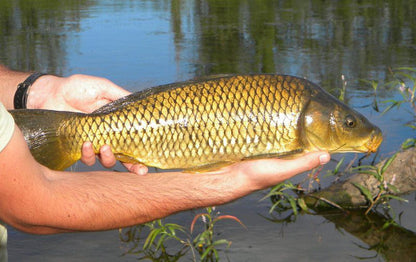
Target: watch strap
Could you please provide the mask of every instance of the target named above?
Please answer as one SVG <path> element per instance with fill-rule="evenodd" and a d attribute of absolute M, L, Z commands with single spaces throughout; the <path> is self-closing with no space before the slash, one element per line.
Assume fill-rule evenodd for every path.
<path fill-rule="evenodd" d="M 40 77 L 46 74 L 42 73 L 36 72 L 32 74 L 28 77 L 28 78 L 18 85 L 16 92 L 14 96 L 14 108 L 17 109 L 26 109 L 28 94 L 28 90 L 31 85 Z"/>

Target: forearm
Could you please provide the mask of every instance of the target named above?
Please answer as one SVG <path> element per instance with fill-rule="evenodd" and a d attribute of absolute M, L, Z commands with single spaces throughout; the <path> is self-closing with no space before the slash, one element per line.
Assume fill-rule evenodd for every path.
<path fill-rule="evenodd" d="M 168 173 L 159 173 L 140 176 L 130 173 L 102 172 L 82 172 L 78 173 L 53 171 L 39 164 L 33 159 L 17 126 L 9 144 L 0 154 L 0 172 L 2 176 L 0 183 L 0 218 L 9 224 L 23 231 L 40 234 L 75 231 L 107 230 L 147 222 L 179 211 L 206 206 L 223 204 L 249 193 L 254 189 L 236 168 L 233 172 L 226 171 L 208 174 Z"/>
<path fill-rule="evenodd" d="M 152 174 L 144 176 L 139 176 L 129 173 L 95 172 L 97 173 L 82 173 L 72 174 L 68 173 L 54 174 L 43 202 L 49 204 L 40 206 L 39 214 L 49 214 L 45 217 L 39 216 L 32 218 L 38 220 L 31 223 L 35 226 L 25 229 L 37 233 L 53 233 L 63 231 L 78 231 L 105 230 L 133 225 L 148 222 L 181 211 L 200 207 L 223 204 L 249 193 L 247 187 L 243 186 L 244 180 L 237 179 L 237 175 L 232 177 L 219 174 L 183 174 L 174 173 Z"/>

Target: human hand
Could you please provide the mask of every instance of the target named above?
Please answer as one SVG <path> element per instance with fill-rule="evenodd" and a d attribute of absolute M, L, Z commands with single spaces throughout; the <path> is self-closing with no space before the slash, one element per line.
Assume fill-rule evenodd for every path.
<path fill-rule="evenodd" d="M 238 173 L 239 179 L 244 182 L 250 191 L 254 191 L 270 187 L 282 182 L 296 175 L 327 163 L 330 161 L 330 155 L 326 152 L 311 152 L 304 155 L 291 159 L 264 159 L 243 161 L 222 169 L 220 172 L 232 174 Z"/>
<path fill-rule="evenodd" d="M 30 88 L 27 104 L 27 108 L 36 109 L 45 109 L 69 111 L 73 111 L 86 113 L 90 113 L 104 105 L 131 93 L 107 79 L 93 76 L 83 75 L 75 75 L 68 77 L 59 77 L 50 75 L 46 75 L 39 78 Z M 116 159 L 109 146 L 103 146 L 100 150 L 100 154 L 98 154 L 98 158 L 103 166 L 107 168 L 113 167 L 116 163 Z M 96 158 L 91 142 L 85 142 L 82 148 L 82 152 L 81 161 L 87 165 L 94 165 Z M 147 174 L 147 167 L 140 164 L 122 163 L 131 172 L 141 175 Z"/>
<path fill-rule="evenodd" d="M 104 78 L 86 75 L 78 75 L 80 74 L 67 77 L 59 77 L 51 75 L 47 75 L 40 77 L 30 88 L 27 103 L 27 108 L 34 109 L 46 109 L 90 113 L 108 103 L 130 94 L 128 91 L 118 86 L 109 80 Z"/>

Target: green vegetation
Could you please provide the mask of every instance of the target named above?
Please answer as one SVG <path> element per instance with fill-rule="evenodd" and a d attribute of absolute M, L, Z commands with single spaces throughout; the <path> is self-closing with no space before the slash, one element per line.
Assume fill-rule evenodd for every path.
<path fill-rule="evenodd" d="M 367 214 L 376 206 L 381 203 L 384 203 L 392 199 L 396 199 L 402 201 L 407 202 L 407 200 L 392 194 L 389 192 L 399 193 L 399 191 L 393 184 L 389 182 L 385 179 L 384 174 L 386 170 L 390 165 L 392 161 L 396 158 L 396 154 L 395 154 L 387 160 L 381 167 L 371 166 L 370 165 L 353 168 L 353 170 L 362 173 L 371 175 L 376 178 L 378 182 L 377 186 L 378 190 L 375 196 L 373 194 L 368 188 L 358 183 L 353 184 L 358 188 L 368 201 L 368 207 L 364 214 Z"/>
<path fill-rule="evenodd" d="M 388 111 L 389 111 L 395 107 L 399 107 L 403 104 L 408 104 L 413 111 L 413 115 L 414 113 L 416 117 L 416 76 L 414 75 L 416 72 L 416 68 L 403 67 L 391 72 L 394 78 L 391 82 L 387 83 L 386 86 L 390 86 L 394 89 L 398 90 L 402 96 L 402 99 L 399 100 L 391 99 L 383 101 L 383 103 L 389 104 L 383 112 L 383 114 Z M 416 128 L 413 124 L 411 127 Z"/>
<path fill-rule="evenodd" d="M 176 261 L 183 256 L 190 250 L 194 261 L 218 261 L 220 258 L 219 253 L 225 245 L 226 249 L 231 246 L 231 241 L 224 239 L 216 239 L 215 229 L 218 222 L 226 219 L 236 221 L 244 227 L 243 223 L 236 217 L 228 215 L 220 215 L 220 212 L 214 207 L 207 207 L 206 212 L 195 215 L 188 231 L 184 227 L 177 224 L 169 223 L 165 223 L 161 220 L 151 222 L 144 225 L 140 225 L 124 230 L 120 230 L 120 238 L 122 242 L 134 245 L 125 253 L 132 254 L 141 255 L 140 259 L 150 259 L 153 261 Z M 179 244 L 179 248 L 170 254 L 167 246 L 174 246 Z M 201 230 L 197 234 L 196 226 L 198 221 L 202 222 Z M 145 234 L 147 234 L 142 247 L 139 244 Z"/>

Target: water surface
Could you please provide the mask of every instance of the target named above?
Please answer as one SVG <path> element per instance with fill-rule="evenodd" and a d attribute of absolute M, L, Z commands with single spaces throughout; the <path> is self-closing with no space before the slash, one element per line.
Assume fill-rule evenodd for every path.
<path fill-rule="evenodd" d="M 405 66 L 416 67 L 416 1 L 270 1 L 216 1 L 212 0 L 190 1 L 133 1 L 85 1 L 7 0 L 0 2 L 0 61 L 10 67 L 19 70 L 33 70 L 61 75 L 80 73 L 106 77 L 131 91 L 138 91 L 151 86 L 214 74 L 241 73 L 280 73 L 309 78 L 337 96 L 342 85 L 341 75 L 347 80 L 346 101 L 383 129 L 385 141 L 381 147 L 380 157 L 398 149 L 405 138 L 415 136 L 415 131 L 403 124 L 414 121 L 414 115 L 404 107 L 382 116 L 371 108 L 373 93 L 371 87 L 359 80 L 389 81 L 390 69 Z M 337 229 L 330 217 L 301 215 L 292 223 L 279 223 L 267 220 L 270 201 L 258 201 L 267 192 L 259 192 L 220 208 L 221 212 L 239 217 L 247 227 L 247 231 L 231 221 L 219 225 L 220 236 L 233 241 L 232 245 L 222 256 L 222 260 L 242 261 L 349 261 L 364 257 L 371 261 L 384 260 L 383 253 L 375 250 L 356 235 L 343 228 Z M 125 254 L 132 244 L 121 243 L 117 231 L 39 236 L 30 235 L 9 229 L 9 256 L 12 261 L 135 261 L 138 256 Z M 410 195 L 408 204 L 392 203 L 398 215 L 402 210 L 400 224 L 411 233 L 416 232 L 414 195 Z M 188 226 L 195 213 L 185 212 L 168 218 L 172 222 Z M 398 91 L 380 88 L 379 99 L 399 98 Z M 78 163 L 77 170 L 89 169 Z"/>

